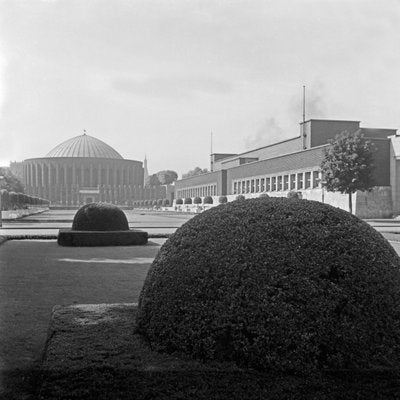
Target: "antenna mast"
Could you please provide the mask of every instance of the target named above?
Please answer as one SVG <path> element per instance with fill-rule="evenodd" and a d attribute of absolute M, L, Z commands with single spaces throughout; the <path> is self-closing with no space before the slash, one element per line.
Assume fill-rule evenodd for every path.
<path fill-rule="evenodd" d="M 303 85 L 303 124 L 305 121 L 305 85 Z"/>
<path fill-rule="evenodd" d="M 213 154 L 213 133 L 211 130 L 211 141 L 210 145 L 211 147 L 210 146 L 211 153 L 209 154 Z"/>

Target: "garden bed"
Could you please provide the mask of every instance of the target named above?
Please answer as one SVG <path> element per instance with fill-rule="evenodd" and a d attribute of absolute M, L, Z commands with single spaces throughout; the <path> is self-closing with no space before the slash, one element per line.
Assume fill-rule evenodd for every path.
<path fill-rule="evenodd" d="M 54 308 L 41 369 L 42 380 L 38 383 L 37 398 L 42 400 L 57 399 L 201 399 L 308 399 L 312 398 L 325 399 L 392 399 L 400 397 L 400 372 L 391 370 L 345 371 L 329 371 L 313 375 L 297 375 L 273 372 L 263 373 L 251 370 L 243 370 L 230 363 L 203 363 L 176 355 L 159 354 L 151 350 L 141 336 L 134 334 L 136 305 L 132 304 L 102 304 L 98 305 L 77 305 Z"/>

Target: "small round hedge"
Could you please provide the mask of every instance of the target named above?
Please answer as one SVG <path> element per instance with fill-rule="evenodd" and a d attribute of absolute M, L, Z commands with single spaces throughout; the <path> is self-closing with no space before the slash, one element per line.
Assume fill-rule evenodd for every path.
<path fill-rule="evenodd" d="M 206 196 L 205 198 L 204 196 L 203 203 L 204 204 L 213 204 L 213 200 L 211 196 Z"/>
<path fill-rule="evenodd" d="M 330 368 L 364 368 L 400 365 L 400 260 L 393 248 L 381 235 L 366 223 L 344 211 L 319 202 L 281 198 L 272 198 L 268 201 L 258 198 L 245 201 L 237 201 L 220 205 L 193 218 L 181 227 L 161 248 L 149 271 L 140 296 L 137 318 L 137 331 L 145 336 L 153 348 L 159 351 L 186 353 L 192 357 L 207 360 L 233 361 L 241 366 L 264 370 L 273 369 L 299 371 L 309 371 Z"/>
<path fill-rule="evenodd" d="M 242 201 L 246 199 L 245 196 L 240 194 L 241 195 L 237 195 L 236 198 L 236 200 Z"/>
<path fill-rule="evenodd" d="M 192 204 L 192 198 L 189 197 L 187 198 L 184 199 L 184 204 Z"/>
<path fill-rule="evenodd" d="M 259 196 L 259 198 L 270 198 L 270 196 L 266 193 L 261 193 Z"/>
<path fill-rule="evenodd" d="M 201 198 L 199 197 L 195 197 L 193 201 L 194 204 L 201 204 L 202 202 Z"/>
<path fill-rule="evenodd" d="M 183 203 L 183 199 L 182 198 L 178 198 L 176 201 L 177 206 L 178 205 L 182 205 Z"/>
<path fill-rule="evenodd" d="M 127 219 L 123 211 L 118 207 L 112 204 L 104 203 L 89 203 L 80 208 L 75 215 L 72 226 L 72 231 L 118 231 L 129 230 L 129 227 Z"/>
<path fill-rule="evenodd" d="M 228 199 L 227 201 L 227 196 L 223 195 L 224 196 L 220 196 L 218 200 L 220 204 L 227 203 Z"/>

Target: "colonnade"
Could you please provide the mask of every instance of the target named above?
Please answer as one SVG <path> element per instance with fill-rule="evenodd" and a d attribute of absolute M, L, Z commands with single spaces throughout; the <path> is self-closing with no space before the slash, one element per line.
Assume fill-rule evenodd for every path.
<path fill-rule="evenodd" d="M 134 189 L 143 186 L 143 168 L 141 162 L 129 160 L 87 159 L 83 160 L 67 159 L 31 159 L 24 162 L 22 167 L 23 181 L 28 194 L 46 198 L 55 204 L 78 205 L 82 202 L 82 192 L 93 192 L 93 197 L 99 201 L 108 201 L 119 204 L 123 204 L 132 196 Z"/>

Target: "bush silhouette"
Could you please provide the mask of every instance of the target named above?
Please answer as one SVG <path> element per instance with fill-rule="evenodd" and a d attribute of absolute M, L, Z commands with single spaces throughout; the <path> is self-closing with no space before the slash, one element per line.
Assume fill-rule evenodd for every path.
<path fill-rule="evenodd" d="M 106 203 L 91 203 L 83 206 L 76 213 L 73 221 L 72 230 L 85 231 L 112 231 L 129 230 L 129 227 L 127 219 L 124 213 L 121 209 L 114 205 Z"/>
<path fill-rule="evenodd" d="M 272 198 L 268 201 L 258 198 L 219 205 L 193 218 L 176 231 L 160 250 L 149 271 L 140 296 L 137 318 L 137 331 L 145 336 L 155 350 L 169 352 L 181 352 L 198 359 L 232 361 L 241 366 L 266 370 L 270 369 L 308 371 L 330 368 L 368 368 L 375 366 L 399 365 L 400 341 L 400 260 L 393 248 L 381 235 L 366 223 L 344 211 L 322 203 L 304 200 L 294 201 L 284 198 Z"/>

